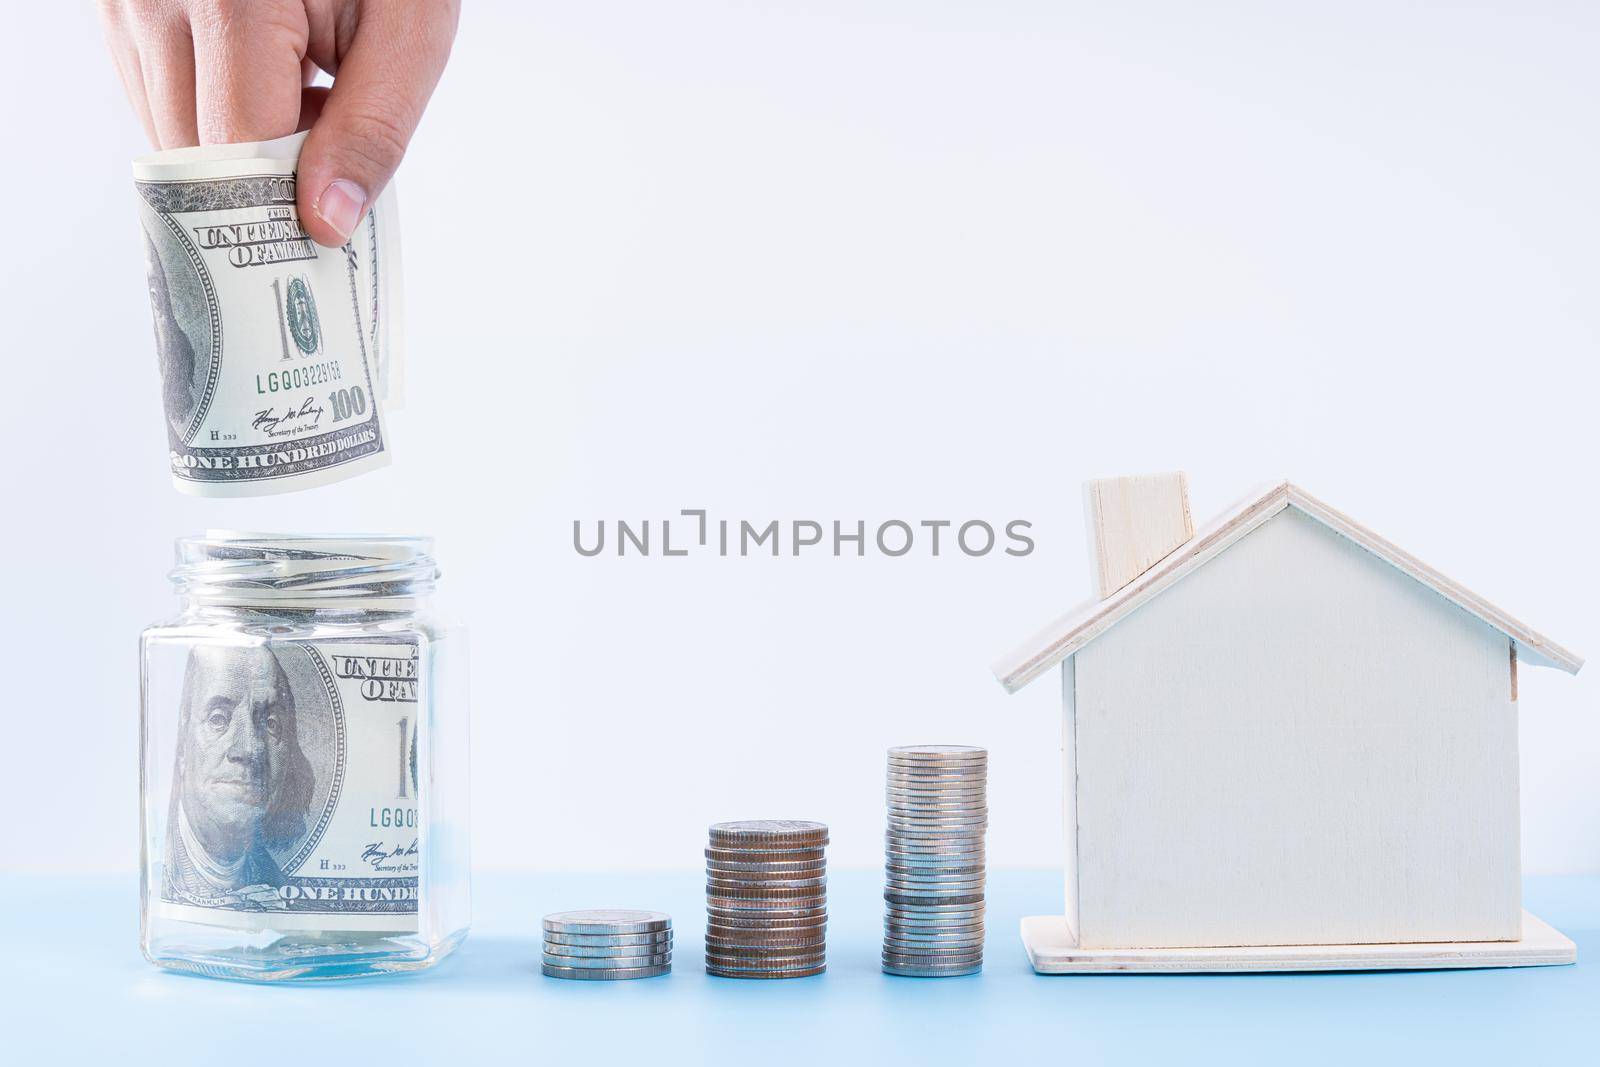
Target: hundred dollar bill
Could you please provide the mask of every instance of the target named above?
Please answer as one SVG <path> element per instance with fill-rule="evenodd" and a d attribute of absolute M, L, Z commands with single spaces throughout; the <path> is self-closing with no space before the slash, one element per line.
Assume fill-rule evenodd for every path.
<path fill-rule="evenodd" d="M 422 846 L 418 806 L 418 723 L 426 694 L 417 639 L 398 637 L 393 641 L 275 643 L 269 646 L 200 646 L 190 652 L 183 683 L 161 876 L 160 909 L 168 917 L 206 924 L 251 929 L 412 932 L 417 929 L 418 877 Z"/>
<path fill-rule="evenodd" d="M 308 238 L 297 215 L 295 170 L 304 133 L 275 141 L 171 150 L 136 159 L 133 170 L 144 240 L 173 480 L 182 492 L 206 496 L 264 495 L 326 484 L 387 464 L 390 453 L 384 416 L 399 403 L 403 371 L 398 232 L 393 190 L 385 190 L 343 248 L 325 249 Z"/>

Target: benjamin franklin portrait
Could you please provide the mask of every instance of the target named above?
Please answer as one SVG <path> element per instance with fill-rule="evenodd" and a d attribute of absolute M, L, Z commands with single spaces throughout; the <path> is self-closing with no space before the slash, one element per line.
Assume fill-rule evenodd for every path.
<path fill-rule="evenodd" d="M 148 207 L 142 210 L 147 277 L 161 381 L 163 406 L 173 441 L 182 443 L 199 411 L 212 370 L 212 323 L 203 283 L 183 245 Z"/>
<path fill-rule="evenodd" d="M 294 688 L 277 653 L 266 647 L 199 647 L 190 652 L 182 687 L 173 789 L 167 837 L 163 895 L 168 899 L 224 906 L 252 901 L 267 907 L 286 878 L 275 855 L 291 854 L 306 837 L 318 779 L 304 751 Z"/>

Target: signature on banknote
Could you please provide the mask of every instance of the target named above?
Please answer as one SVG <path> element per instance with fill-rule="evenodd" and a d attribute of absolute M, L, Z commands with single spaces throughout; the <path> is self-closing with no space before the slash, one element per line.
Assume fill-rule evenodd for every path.
<path fill-rule="evenodd" d="M 360 857 L 371 864 L 375 870 L 406 870 L 415 869 L 415 864 L 391 864 L 391 860 L 415 857 L 418 852 L 418 842 L 415 840 L 408 846 L 397 846 L 392 849 L 385 849 L 381 843 L 368 844 Z"/>
<path fill-rule="evenodd" d="M 318 425 L 325 410 L 313 397 L 307 397 L 297 408 L 293 408 L 278 416 L 273 408 L 257 411 L 251 426 L 270 437 L 287 436 L 301 433 Z"/>

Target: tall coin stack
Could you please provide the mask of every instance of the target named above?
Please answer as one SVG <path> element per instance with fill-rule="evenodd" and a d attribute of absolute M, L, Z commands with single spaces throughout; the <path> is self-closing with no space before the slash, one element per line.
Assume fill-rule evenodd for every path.
<path fill-rule="evenodd" d="M 544 939 L 542 973 L 551 977 L 586 980 L 615 980 L 654 977 L 671 972 L 672 929 L 670 916 L 659 912 L 624 909 L 594 909 L 552 913 L 543 919 Z"/>
<path fill-rule="evenodd" d="M 827 826 L 818 822 L 783 820 L 752 820 L 711 825 L 706 852 L 707 887 L 706 971 L 711 975 L 734 978 L 794 978 L 820 974 L 825 970 Z"/>
<path fill-rule="evenodd" d="M 981 747 L 926 745 L 891 748 L 888 752 L 885 917 L 882 968 L 889 974 L 928 977 L 972 974 L 983 968 L 984 913 L 987 751 Z"/>

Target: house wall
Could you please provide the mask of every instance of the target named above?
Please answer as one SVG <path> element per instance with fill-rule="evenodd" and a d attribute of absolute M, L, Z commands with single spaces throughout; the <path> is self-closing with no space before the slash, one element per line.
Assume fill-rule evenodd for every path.
<path fill-rule="evenodd" d="M 1063 784 L 1064 881 L 1065 907 L 1064 915 L 1068 929 L 1075 941 L 1078 936 L 1077 798 L 1076 765 L 1075 660 L 1069 656 L 1062 664 L 1063 708 L 1062 778 Z"/>
<path fill-rule="evenodd" d="M 1076 798 L 1076 913 L 1083 947 L 1166 947 L 1516 939 L 1520 934 L 1517 712 L 1508 686 L 1508 638 L 1292 508 L 1278 515 L 1076 654 L 1073 673 Z"/>

